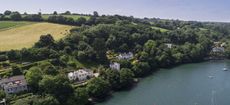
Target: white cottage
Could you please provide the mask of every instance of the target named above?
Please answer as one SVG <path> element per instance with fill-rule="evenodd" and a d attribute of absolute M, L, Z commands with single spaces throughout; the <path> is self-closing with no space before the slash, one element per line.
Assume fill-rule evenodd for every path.
<path fill-rule="evenodd" d="M 128 60 L 132 59 L 134 55 L 132 52 L 127 52 L 129 53 L 122 53 L 117 56 L 118 59 L 121 60 L 125 59 Z"/>
<path fill-rule="evenodd" d="M 223 53 L 225 51 L 224 47 L 214 47 L 213 49 L 212 47 L 212 52 L 217 53 Z"/>
<path fill-rule="evenodd" d="M 120 64 L 116 62 L 110 64 L 110 68 L 114 70 L 120 70 Z"/>
<path fill-rule="evenodd" d="M 88 69 L 79 69 L 79 70 L 72 72 L 68 73 L 68 76 L 69 80 L 73 81 L 77 80 L 80 81 L 84 81 L 94 76 L 92 71 Z"/>
<path fill-rule="evenodd" d="M 222 47 L 226 47 L 226 43 L 225 42 L 220 45 Z"/>
<path fill-rule="evenodd" d="M 168 47 L 167 48 L 171 49 L 173 46 L 173 44 L 169 43 L 164 44 Z"/>

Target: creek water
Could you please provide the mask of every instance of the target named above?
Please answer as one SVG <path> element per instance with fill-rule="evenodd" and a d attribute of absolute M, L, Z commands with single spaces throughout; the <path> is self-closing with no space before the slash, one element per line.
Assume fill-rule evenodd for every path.
<path fill-rule="evenodd" d="M 128 91 L 115 92 L 111 98 L 106 101 L 102 103 L 96 105 L 230 105 L 230 60 L 220 60 L 218 61 L 210 61 L 199 63 L 181 65 L 170 69 L 161 69 L 153 74 L 140 80 L 140 82 L 132 89 Z M 229 70 L 224 72 L 223 68 L 227 68 Z"/>

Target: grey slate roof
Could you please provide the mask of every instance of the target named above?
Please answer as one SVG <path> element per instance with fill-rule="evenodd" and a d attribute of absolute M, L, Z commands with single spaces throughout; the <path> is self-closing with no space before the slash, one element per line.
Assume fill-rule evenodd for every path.
<path fill-rule="evenodd" d="M 27 85 L 27 83 L 24 76 L 22 75 L 18 76 L 15 76 L 8 78 L 1 79 L 0 82 L 1 87 L 5 88 L 3 89 L 9 88 L 21 86 L 23 86 Z"/>

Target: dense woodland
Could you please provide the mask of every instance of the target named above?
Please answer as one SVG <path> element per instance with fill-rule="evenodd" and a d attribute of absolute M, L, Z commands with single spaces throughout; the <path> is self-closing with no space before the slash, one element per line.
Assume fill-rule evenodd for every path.
<path fill-rule="evenodd" d="M 0 59 L 2 67 L 12 66 L 12 70 L 1 74 L 1 77 L 7 77 L 17 75 L 24 74 L 31 89 L 29 93 L 22 93 L 15 95 L 7 95 L 7 99 L 11 101 L 15 105 L 84 105 L 92 103 L 87 99 L 92 99 L 94 103 L 101 101 L 111 94 L 111 91 L 119 91 L 128 89 L 132 87 L 134 83 L 133 79 L 143 77 L 161 68 L 166 68 L 175 66 L 180 64 L 198 62 L 204 61 L 205 58 L 209 57 L 214 42 L 219 41 L 228 43 L 228 41 L 230 34 L 230 24 L 228 23 L 201 22 L 191 21 L 169 20 L 153 18 L 147 18 L 141 19 L 137 18 L 117 15 L 110 16 L 100 15 L 96 12 L 87 16 L 91 17 L 87 20 L 83 17 L 76 20 L 70 17 L 65 17 L 55 12 L 46 21 L 41 17 L 42 13 L 36 14 L 21 14 L 18 12 L 7 11 L 0 15 L 0 20 L 29 21 L 43 21 L 78 26 L 71 30 L 71 34 L 61 40 L 55 41 L 51 35 L 42 35 L 37 43 L 36 42 L 32 48 L 24 48 L 20 50 L 13 50 L 5 52 L 1 52 Z M 75 69 L 82 68 L 79 62 L 84 64 L 95 72 L 101 73 L 98 78 L 92 78 L 86 85 L 76 86 L 65 76 L 69 69 Z M 135 56 L 130 60 L 107 59 L 108 52 L 116 53 L 129 52 L 133 52 Z M 113 61 L 119 62 L 121 65 L 121 71 L 111 70 L 108 65 Z M 34 62 L 32 65 L 24 66 L 15 65 L 21 62 Z M 226 46 L 226 57 L 230 58 L 230 46 Z M 173 45 L 173 47 L 169 48 L 164 44 L 169 43 Z M 4 93 L 0 92 L 0 97 L 5 97 Z M 71 13 L 67 11 L 67 12 L 63 14 L 70 15 Z M 162 32 L 161 28 L 167 30 Z M 158 27 L 158 30 L 152 27 Z"/>

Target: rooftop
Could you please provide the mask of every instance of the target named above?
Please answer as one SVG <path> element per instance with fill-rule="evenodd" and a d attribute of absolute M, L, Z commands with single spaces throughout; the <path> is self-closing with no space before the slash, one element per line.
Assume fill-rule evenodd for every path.
<path fill-rule="evenodd" d="M 68 73 L 68 76 L 72 76 L 76 74 L 90 73 L 92 73 L 92 70 L 88 69 L 79 69 L 79 70 L 71 72 Z"/>
<path fill-rule="evenodd" d="M 1 79 L 0 82 L 1 85 L 5 87 L 4 88 L 12 87 L 16 87 L 22 85 L 27 85 L 25 78 L 23 75 L 19 75 L 21 76 L 15 76 L 8 78 Z"/>

